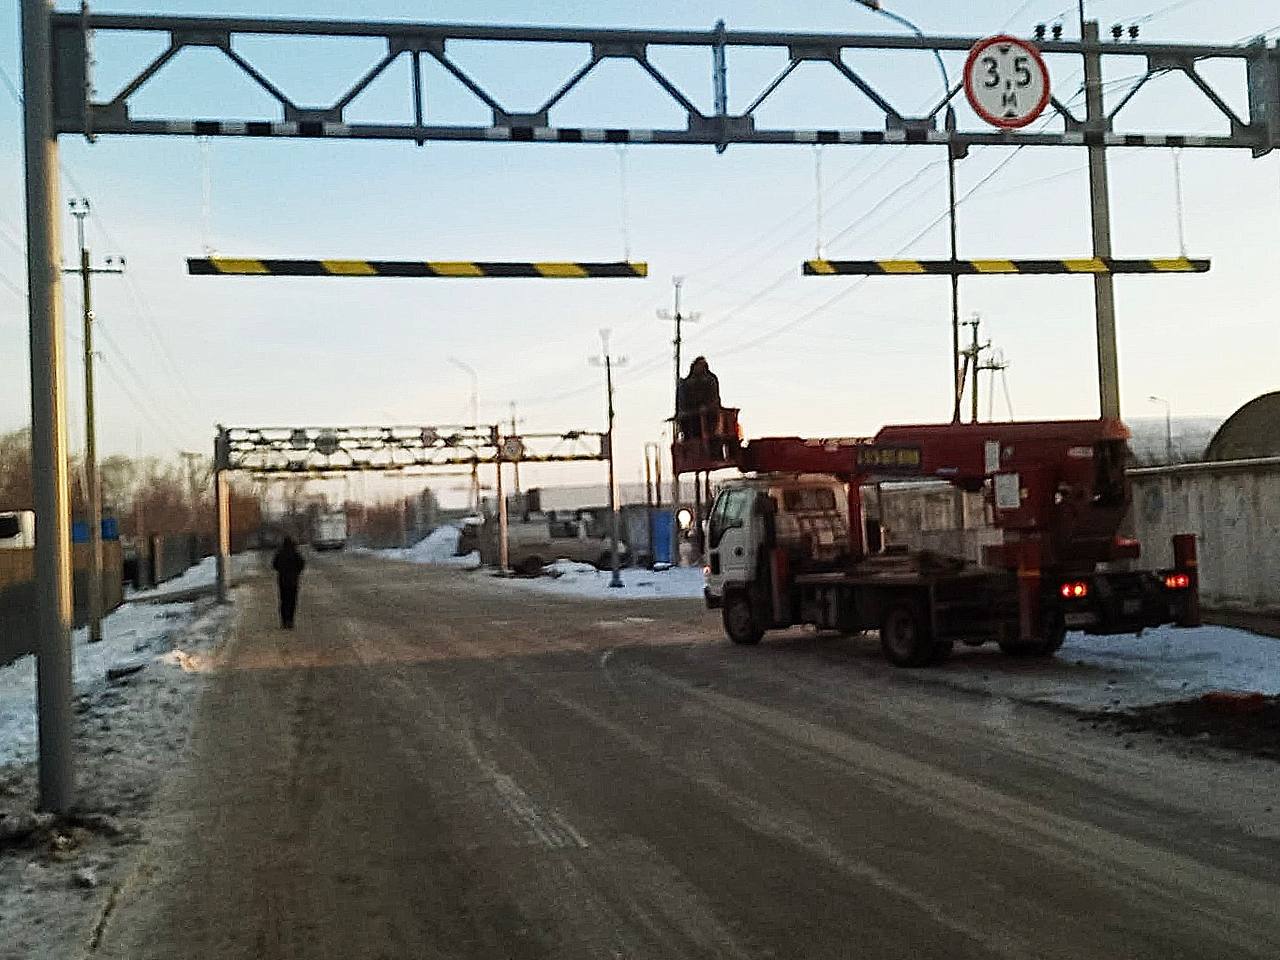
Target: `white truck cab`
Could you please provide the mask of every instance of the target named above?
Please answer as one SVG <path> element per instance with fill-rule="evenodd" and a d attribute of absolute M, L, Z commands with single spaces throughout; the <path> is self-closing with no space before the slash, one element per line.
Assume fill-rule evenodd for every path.
<path fill-rule="evenodd" d="M 745 594 L 758 579 L 757 563 L 767 562 L 767 546 L 782 547 L 791 562 L 809 572 L 838 569 L 848 557 L 848 505 L 846 485 L 830 476 L 797 474 L 769 474 L 730 480 L 722 487 L 711 509 L 707 525 L 708 558 L 705 573 L 704 596 L 709 607 L 724 610 L 725 627 L 731 638 L 746 625 L 733 622 L 735 614 L 734 595 Z"/>

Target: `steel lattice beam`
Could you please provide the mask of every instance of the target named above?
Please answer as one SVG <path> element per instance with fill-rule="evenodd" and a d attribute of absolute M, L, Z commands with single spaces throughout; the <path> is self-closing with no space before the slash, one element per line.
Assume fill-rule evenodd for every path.
<path fill-rule="evenodd" d="M 240 470 L 258 474 L 285 474 L 319 476 L 341 472 L 392 471 L 514 462 L 525 463 L 590 462 L 608 459 L 606 435 L 596 431 L 569 431 L 558 433 L 533 433 L 504 438 L 497 426 L 440 425 L 432 426 L 299 427 L 223 427 L 216 440 L 218 470 Z"/>
<path fill-rule="evenodd" d="M 894 105 L 894 97 L 857 72 L 847 54 L 876 50 L 956 52 L 970 49 L 978 38 L 728 31 L 722 23 L 710 31 L 588 29 L 111 14 L 53 13 L 55 124 L 59 133 L 383 139 L 434 141 L 709 144 L 721 150 L 733 143 L 951 144 L 957 149 L 979 144 L 1161 147 L 1250 148 L 1258 156 L 1280 144 L 1280 50 L 1261 41 L 1245 46 L 1149 43 L 1039 42 L 1042 53 L 1078 57 L 1093 50 L 1108 58 L 1144 58 L 1147 67 L 1100 122 L 1085 122 L 1055 97 L 1051 104 L 1063 127 L 1060 131 L 943 130 L 937 121 L 956 89 L 926 112 L 915 116 Z M 237 117 L 151 119 L 134 116 L 129 101 L 140 88 L 155 81 L 178 54 L 186 48 L 216 49 L 279 107 L 277 120 L 248 120 Z M 302 107 L 236 48 L 237 37 L 303 36 L 382 39 L 384 53 L 337 98 L 320 107 Z M 687 115 L 684 128 L 659 129 L 639 122 L 622 127 L 558 125 L 550 114 L 605 60 L 632 60 L 653 82 L 656 102 L 673 102 Z M 556 90 L 521 92 L 538 105 L 532 112 L 512 110 L 450 56 L 449 45 L 456 41 L 499 44 L 562 44 L 583 47 L 583 62 Z M 832 81 L 883 113 L 881 129 L 762 129 L 755 113 L 802 63 L 828 64 Z M 1169 72 L 1183 74 L 1224 121 L 1225 133 L 1196 131 L 1114 132 L 1113 121 L 1140 89 Z M 93 100 L 88 37 L 93 33 L 163 33 L 169 45 L 108 100 Z M 410 60 L 410 81 L 404 91 L 414 117 L 409 123 L 350 123 L 346 108 L 402 57 Z M 422 58 L 439 65 L 493 115 L 489 126 L 435 123 L 428 117 Z M 779 53 L 784 67 L 738 114 L 729 112 L 727 50 L 754 49 Z M 714 93 L 714 111 L 706 113 L 650 59 L 652 48 L 703 48 Z M 1245 68 L 1247 90 L 1221 94 L 1198 69 L 1208 60 L 1240 62 Z M 1248 116 L 1240 117 L 1228 103 L 1248 100 Z"/>

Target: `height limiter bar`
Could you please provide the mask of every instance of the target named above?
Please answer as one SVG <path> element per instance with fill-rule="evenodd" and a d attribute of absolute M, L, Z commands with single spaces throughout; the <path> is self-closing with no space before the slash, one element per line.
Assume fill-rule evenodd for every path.
<path fill-rule="evenodd" d="M 921 275 L 989 275 L 1134 274 L 1203 273 L 1210 269 L 1210 260 L 1181 257 L 1132 259 L 1092 258 L 1036 259 L 918 260 L 910 259 L 876 260 L 809 260 L 804 262 L 802 271 L 805 276 L 874 275 L 916 276 Z"/>

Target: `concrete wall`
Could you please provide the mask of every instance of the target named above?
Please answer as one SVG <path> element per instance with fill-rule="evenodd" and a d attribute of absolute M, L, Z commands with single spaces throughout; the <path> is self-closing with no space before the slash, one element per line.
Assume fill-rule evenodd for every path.
<path fill-rule="evenodd" d="M 1280 609 L 1280 458 L 1191 464 L 1129 471 L 1133 492 L 1132 518 L 1135 534 L 1143 545 L 1142 566 L 1156 567 L 1172 565 L 1171 536 L 1176 533 L 1195 533 L 1198 537 L 1201 601 L 1208 607 L 1254 610 Z"/>
<path fill-rule="evenodd" d="M 34 550 L 0 550 L 0 665 L 32 651 L 34 642 L 34 616 L 35 594 L 33 576 Z M 103 584 L 105 609 L 109 612 L 119 606 L 123 599 L 121 544 L 111 541 L 103 544 L 104 555 Z M 91 547 L 85 543 L 73 546 L 74 576 L 74 623 L 82 627 L 88 620 L 88 575 Z"/>

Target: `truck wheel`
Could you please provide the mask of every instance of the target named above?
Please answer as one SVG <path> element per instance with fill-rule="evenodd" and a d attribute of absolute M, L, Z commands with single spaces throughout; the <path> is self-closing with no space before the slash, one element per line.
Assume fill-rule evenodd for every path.
<path fill-rule="evenodd" d="M 749 596 L 744 593 L 733 593 L 724 598 L 722 610 L 722 619 L 725 633 L 733 643 L 741 645 L 754 645 L 759 643 L 765 632 L 760 625 Z"/>
<path fill-rule="evenodd" d="M 522 560 L 517 566 L 517 570 L 520 574 L 531 577 L 536 577 L 540 575 L 544 565 L 542 559 L 537 556 L 529 556 Z"/>
<path fill-rule="evenodd" d="M 919 603 L 908 601 L 895 601 L 886 606 L 881 619 L 880 636 L 882 650 L 889 661 L 898 667 L 920 667 L 931 662 L 936 647 L 925 611 Z"/>
<path fill-rule="evenodd" d="M 1065 641 L 1066 633 L 1065 621 L 1060 611 L 1051 611 L 1044 614 L 1041 621 L 1040 637 L 1027 643 L 1016 640 L 1000 641 L 1000 649 L 1007 655 L 1027 658 L 1050 657 L 1056 654 Z"/>

